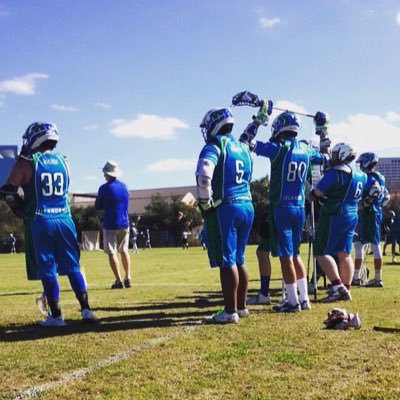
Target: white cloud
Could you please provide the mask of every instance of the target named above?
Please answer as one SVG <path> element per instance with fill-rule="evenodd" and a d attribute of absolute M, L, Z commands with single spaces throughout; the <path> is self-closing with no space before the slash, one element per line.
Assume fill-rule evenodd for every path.
<path fill-rule="evenodd" d="M 385 119 L 390 122 L 399 122 L 400 120 L 400 114 L 399 114 L 395 112 L 387 112 L 385 115 Z"/>
<path fill-rule="evenodd" d="M 53 104 L 49 107 L 58 111 L 67 112 L 75 112 L 79 111 L 79 109 L 75 107 L 71 106 L 68 106 L 56 104 Z"/>
<path fill-rule="evenodd" d="M 96 102 L 95 104 L 95 108 L 96 107 L 104 109 L 110 109 L 111 107 L 111 105 L 106 103 L 100 102 Z"/>
<path fill-rule="evenodd" d="M 396 16 L 396 21 L 399 26 L 400 24 L 400 11 L 399 11 Z"/>
<path fill-rule="evenodd" d="M 46 79 L 49 77 L 47 74 L 39 73 L 32 73 L 22 76 L 13 78 L 8 80 L 0 81 L 0 93 L 12 93 L 18 95 L 34 95 L 36 92 L 36 86 L 37 80 L 42 79 Z"/>
<path fill-rule="evenodd" d="M 348 142 L 354 147 L 358 154 L 367 151 L 373 151 L 378 153 L 378 155 L 385 155 L 384 152 L 399 146 L 400 127 L 394 125 L 389 120 L 377 115 L 370 115 L 359 113 L 357 114 L 348 116 L 347 120 L 338 123 L 332 124 L 329 130 L 331 139 L 333 145 L 339 142 Z"/>
<path fill-rule="evenodd" d="M 146 139 L 152 139 L 156 138 L 162 140 L 171 140 L 176 139 L 176 129 L 182 129 L 190 127 L 185 122 L 177 118 L 171 117 L 160 117 L 156 115 L 144 114 L 138 114 L 136 118 L 131 120 L 115 119 L 110 124 L 112 128 L 110 132 L 117 137 L 125 138 L 126 137 L 140 137 Z"/>
<path fill-rule="evenodd" d="M 83 127 L 83 130 L 87 131 L 91 131 L 98 130 L 99 126 L 96 124 L 89 124 L 91 125 L 87 125 Z"/>
<path fill-rule="evenodd" d="M 275 18 L 269 19 L 265 17 L 260 17 L 259 20 L 259 22 L 262 28 L 267 29 L 271 28 L 280 23 L 281 22 L 280 18 L 276 17 Z"/>
<path fill-rule="evenodd" d="M 158 172 L 188 171 L 190 170 L 194 171 L 196 166 L 197 160 L 195 159 L 178 159 L 172 158 L 158 161 L 154 163 L 147 165 L 146 169 L 147 171 Z"/>

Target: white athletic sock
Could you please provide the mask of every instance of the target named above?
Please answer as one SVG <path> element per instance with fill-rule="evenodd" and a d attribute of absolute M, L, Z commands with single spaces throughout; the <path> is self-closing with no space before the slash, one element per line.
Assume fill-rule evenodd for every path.
<path fill-rule="evenodd" d="M 299 303 L 299 301 L 297 291 L 297 284 L 295 283 L 291 284 L 286 284 L 287 300 L 291 305 L 295 305 Z"/>
<path fill-rule="evenodd" d="M 301 303 L 306 300 L 309 301 L 308 290 L 308 286 L 307 279 L 304 277 L 298 280 L 297 281 L 297 286 L 299 293 L 299 299 Z"/>
<path fill-rule="evenodd" d="M 378 269 L 380 270 L 375 270 L 374 279 L 378 281 L 381 281 L 382 279 L 382 269 Z"/>
<path fill-rule="evenodd" d="M 353 279 L 356 280 L 360 279 L 359 274 L 360 270 L 358 269 L 357 268 L 354 272 Z"/>

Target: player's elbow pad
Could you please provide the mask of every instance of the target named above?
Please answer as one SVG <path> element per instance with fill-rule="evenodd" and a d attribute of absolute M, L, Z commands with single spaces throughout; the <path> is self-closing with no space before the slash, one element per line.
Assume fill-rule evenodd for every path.
<path fill-rule="evenodd" d="M 197 166 L 196 174 L 197 188 L 197 192 L 199 201 L 202 202 L 211 200 L 212 194 L 211 182 L 215 166 L 210 160 L 206 159 L 199 159 Z"/>

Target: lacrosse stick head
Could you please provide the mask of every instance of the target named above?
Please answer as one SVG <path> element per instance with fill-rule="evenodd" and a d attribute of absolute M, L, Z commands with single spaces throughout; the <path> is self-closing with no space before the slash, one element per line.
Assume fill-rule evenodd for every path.
<path fill-rule="evenodd" d="M 215 108 L 217 109 L 212 109 L 206 113 L 200 125 L 201 130 L 204 139 L 206 143 L 219 132 L 224 125 L 231 124 L 233 127 L 234 121 L 233 116 L 231 112 L 228 108 Z"/>
<path fill-rule="evenodd" d="M 263 102 L 257 95 L 249 91 L 242 91 L 235 95 L 232 99 L 232 105 L 235 106 L 242 106 L 261 107 L 263 103 Z"/>

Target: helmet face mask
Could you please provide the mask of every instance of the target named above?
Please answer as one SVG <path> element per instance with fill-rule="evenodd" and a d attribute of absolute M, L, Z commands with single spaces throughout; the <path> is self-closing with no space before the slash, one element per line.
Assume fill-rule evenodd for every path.
<path fill-rule="evenodd" d="M 34 122 L 27 128 L 23 136 L 23 143 L 26 147 L 29 152 L 31 152 L 39 147 L 43 143 L 48 140 L 51 140 L 57 142 L 59 138 L 58 130 L 55 124 L 44 122 Z"/>
<path fill-rule="evenodd" d="M 219 132 L 224 125 L 229 124 L 234 124 L 234 119 L 229 109 L 225 108 L 221 108 L 217 109 L 212 109 L 206 113 L 200 125 L 201 131 L 204 139 L 206 143 Z"/>
<path fill-rule="evenodd" d="M 349 144 L 345 143 L 337 143 L 333 148 L 331 153 L 332 161 L 332 165 L 336 166 L 349 164 L 351 162 L 356 158 L 356 153 L 352 147 Z"/>
<path fill-rule="evenodd" d="M 272 137 L 277 138 L 281 133 L 286 132 L 292 132 L 296 137 L 300 129 L 300 122 L 296 115 L 292 112 L 286 111 L 277 116 L 273 122 L 271 127 Z"/>
<path fill-rule="evenodd" d="M 367 172 L 372 171 L 377 164 L 379 160 L 379 159 L 375 153 L 371 152 L 365 152 L 367 153 L 362 153 L 357 160 L 357 164 L 358 162 L 362 171 Z"/>

